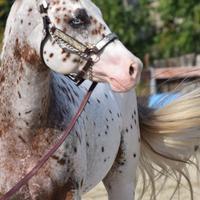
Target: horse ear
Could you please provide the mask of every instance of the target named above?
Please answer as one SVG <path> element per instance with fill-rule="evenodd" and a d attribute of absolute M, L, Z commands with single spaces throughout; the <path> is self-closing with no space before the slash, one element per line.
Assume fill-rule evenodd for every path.
<path fill-rule="evenodd" d="M 39 6 L 44 5 L 42 6 L 47 7 L 50 2 L 50 0 L 34 0 L 36 1 L 36 5 L 40 11 L 41 7 Z"/>
<path fill-rule="evenodd" d="M 37 4 L 48 3 L 50 3 L 50 0 L 35 0 Z"/>

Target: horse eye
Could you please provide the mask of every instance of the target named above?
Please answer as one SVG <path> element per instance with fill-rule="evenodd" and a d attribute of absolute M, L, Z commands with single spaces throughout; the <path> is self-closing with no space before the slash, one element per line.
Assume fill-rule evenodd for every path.
<path fill-rule="evenodd" d="M 74 18 L 70 20 L 69 23 L 72 28 L 79 28 L 84 25 L 84 23 L 81 19 L 77 18 Z"/>
<path fill-rule="evenodd" d="M 73 28 L 87 28 L 87 26 L 89 26 L 91 24 L 90 19 L 85 9 L 77 9 L 75 12 L 75 17 L 70 19 L 69 21 L 69 25 Z"/>

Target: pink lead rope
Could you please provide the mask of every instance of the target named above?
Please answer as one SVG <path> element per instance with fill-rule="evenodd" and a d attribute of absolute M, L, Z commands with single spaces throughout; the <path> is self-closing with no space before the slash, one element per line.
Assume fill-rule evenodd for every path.
<path fill-rule="evenodd" d="M 25 177 L 21 179 L 18 183 L 5 194 L 0 198 L 0 200 L 8 200 L 24 185 L 35 175 L 38 171 L 48 160 L 57 150 L 64 142 L 70 133 L 76 122 L 80 116 L 84 109 L 89 99 L 97 84 L 98 83 L 93 82 L 83 100 L 77 112 L 73 118 L 72 119 L 70 123 L 64 131 L 62 136 L 52 148 L 45 154 L 41 157 L 36 165 L 29 173 L 25 175 Z"/>

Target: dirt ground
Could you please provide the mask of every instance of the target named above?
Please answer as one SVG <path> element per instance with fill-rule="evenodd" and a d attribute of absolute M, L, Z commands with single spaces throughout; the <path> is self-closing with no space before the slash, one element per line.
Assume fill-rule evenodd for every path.
<path fill-rule="evenodd" d="M 157 199 L 160 200 L 160 199 L 165 200 L 190 200 L 190 195 L 188 187 L 185 182 L 182 183 L 180 188 L 172 199 L 170 198 L 173 191 L 175 187 L 175 185 L 174 181 L 170 180 L 171 181 L 168 181 L 165 189 L 158 195 Z M 107 196 L 106 192 L 102 183 L 101 183 L 91 191 L 85 195 L 84 196 L 83 200 L 107 200 Z M 196 180 L 191 182 L 194 187 L 194 200 L 200 200 L 200 182 L 196 170 L 193 168 L 192 167 L 189 171 L 189 173 L 192 178 L 192 180 Z M 139 192 L 141 189 L 141 184 L 143 184 L 139 181 L 137 186 L 136 195 L 136 199 L 139 200 L 141 199 L 138 196 Z M 147 192 L 143 199 L 144 200 L 149 200 L 149 198 L 150 194 Z M 161 185 L 161 181 L 159 181 L 156 183 L 158 187 L 159 186 Z"/>

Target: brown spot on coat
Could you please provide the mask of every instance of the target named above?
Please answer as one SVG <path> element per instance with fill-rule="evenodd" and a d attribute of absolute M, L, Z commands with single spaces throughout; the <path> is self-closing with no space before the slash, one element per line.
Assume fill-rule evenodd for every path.
<path fill-rule="evenodd" d="M 26 143 L 26 142 L 24 138 L 20 135 L 18 137 L 25 145 Z"/>
<path fill-rule="evenodd" d="M 19 42 L 18 37 L 15 42 L 14 51 L 14 57 L 19 60 L 23 59 L 29 64 L 35 67 L 35 69 L 39 72 L 46 70 L 47 70 L 46 66 L 44 66 L 40 57 L 37 53 L 36 50 L 31 47 L 27 44 L 26 43 L 22 46 Z"/>
<path fill-rule="evenodd" d="M 21 55 L 23 59 L 27 62 L 32 65 L 39 63 L 41 63 L 41 60 L 39 56 L 36 52 L 36 50 L 31 48 L 28 44 L 25 44 L 21 49 Z"/>
<path fill-rule="evenodd" d="M 4 82 L 5 80 L 5 76 L 2 74 L 0 74 L 0 83 Z"/>
<path fill-rule="evenodd" d="M 20 100 L 22 97 L 20 92 L 18 90 L 18 96 Z"/>
<path fill-rule="evenodd" d="M 57 161 L 60 165 L 65 165 L 66 162 L 65 159 L 61 159 Z"/>

